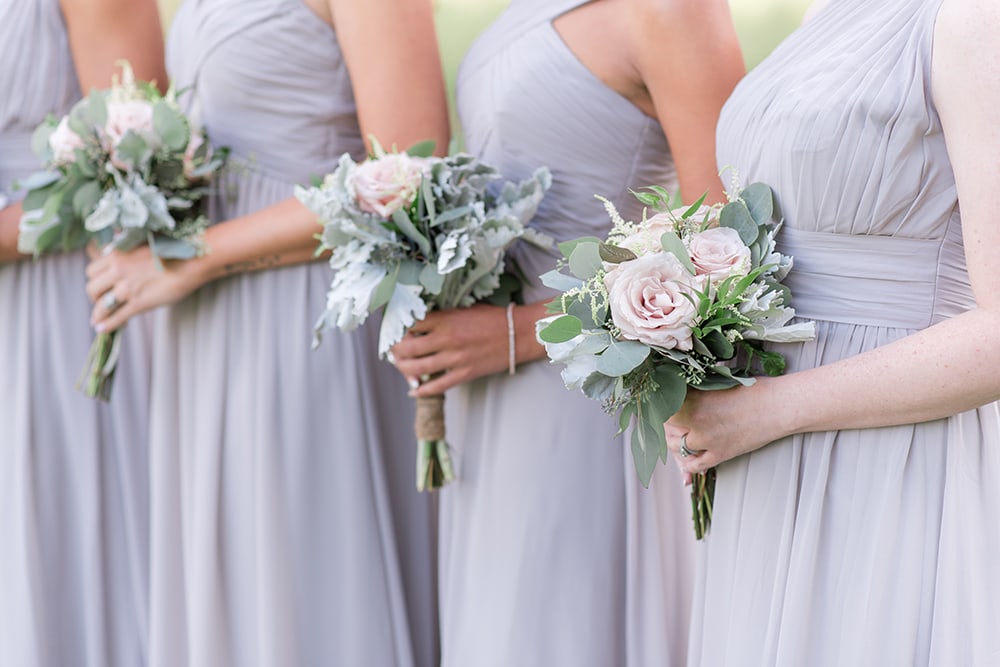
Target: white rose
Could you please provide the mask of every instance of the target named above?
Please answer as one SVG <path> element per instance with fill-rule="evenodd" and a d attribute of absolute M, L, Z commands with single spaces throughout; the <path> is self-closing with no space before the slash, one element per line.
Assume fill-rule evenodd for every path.
<path fill-rule="evenodd" d="M 661 213 L 649 218 L 642 223 L 639 230 L 617 244 L 621 247 L 626 248 L 639 256 L 650 254 L 656 254 L 662 252 L 663 248 L 660 240 L 664 233 L 669 231 L 677 233 L 675 220 L 668 213 Z"/>
<path fill-rule="evenodd" d="M 698 275 L 710 275 L 714 283 L 733 275 L 745 275 L 749 272 L 751 264 L 751 251 L 743 242 L 737 232 L 731 228 L 715 227 L 691 236 L 688 243 L 689 255 Z"/>
<path fill-rule="evenodd" d="M 118 144 L 124 136 L 130 130 L 143 136 L 148 141 L 155 137 L 153 122 L 153 107 L 150 102 L 143 100 L 129 100 L 125 101 L 108 101 L 107 106 L 107 118 L 104 130 L 112 148 Z"/>
<path fill-rule="evenodd" d="M 48 142 L 53 154 L 53 164 L 59 166 L 72 163 L 76 159 L 75 150 L 84 148 L 84 143 L 80 136 L 69 127 L 68 121 L 68 117 L 63 117 L 56 128 L 49 136 Z"/>
<path fill-rule="evenodd" d="M 662 252 L 642 256 L 635 260 L 620 263 L 606 273 L 605 282 L 609 295 L 609 305 L 613 321 L 625 338 L 668 349 L 690 350 L 692 346 L 692 328 L 696 315 L 695 304 L 687 297 L 695 294 L 694 278 L 673 254 Z"/>
<path fill-rule="evenodd" d="M 351 177 L 350 184 L 353 188 L 357 197 L 359 206 L 362 210 L 390 218 L 394 212 L 410 205 L 415 199 L 427 165 L 426 160 L 411 157 L 405 154 L 388 154 L 380 158 L 366 161 L 358 165 Z"/>

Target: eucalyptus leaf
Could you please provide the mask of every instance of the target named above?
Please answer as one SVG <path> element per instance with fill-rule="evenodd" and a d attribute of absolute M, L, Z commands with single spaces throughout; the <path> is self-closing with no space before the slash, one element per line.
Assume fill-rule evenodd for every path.
<path fill-rule="evenodd" d="M 159 235 L 150 235 L 150 239 L 149 243 L 151 252 L 156 256 L 162 259 L 190 259 L 197 256 L 198 252 L 198 248 L 192 243 L 179 239 L 175 239 Z"/>
<path fill-rule="evenodd" d="M 644 488 L 648 488 L 653 473 L 660 457 L 661 440 L 665 442 L 665 436 L 662 425 L 657 429 L 646 421 L 640 413 L 631 436 L 631 448 L 637 475 Z"/>
<path fill-rule="evenodd" d="M 618 418 L 618 422 L 619 428 L 616 435 L 620 435 L 627 429 L 631 422 L 632 417 L 636 411 L 636 406 L 635 402 L 628 402 L 623 407 L 619 413 Z"/>
<path fill-rule="evenodd" d="M 602 240 L 596 237 L 587 236 L 558 243 L 557 246 L 558 248 L 565 258 L 569 258 L 576 247 L 581 243 L 589 242 L 592 243 L 597 244 L 602 242 Z"/>
<path fill-rule="evenodd" d="M 421 284 L 429 294 L 436 295 L 440 293 L 445 281 L 446 276 L 438 271 L 437 265 L 433 264 L 426 264 L 420 274 L 419 280 Z"/>
<path fill-rule="evenodd" d="M 562 343 L 571 340 L 581 333 L 582 329 L 580 319 L 569 315 L 565 315 L 556 319 L 547 326 L 538 332 L 539 339 L 545 342 L 552 343 Z"/>
<path fill-rule="evenodd" d="M 655 419 L 661 424 L 671 418 L 680 408 L 683 403 L 687 393 L 687 384 L 679 367 L 671 363 L 666 363 L 656 367 L 651 374 L 657 388 L 644 396 L 644 404 L 651 419 Z"/>
<path fill-rule="evenodd" d="M 435 226 L 456 220 L 469 215 L 473 210 L 471 206 L 456 206 L 458 207 L 448 209 L 436 215 L 433 222 Z"/>
<path fill-rule="evenodd" d="M 128 130 L 116 146 L 115 151 L 117 158 L 126 162 L 136 168 L 141 168 L 151 156 L 152 152 L 146 140 L 139 134 L 132 130 Z"/>
<path fill-rule="evenodd" d="M 96 208 L 98 202 L 103 195 L 103 191 L 99 183 L 95 181 L 87 181 L 80 186 L 73 195 L 72 205 L 74 211 L 79 218 L 84 219 Z"/>
<path fill-rule="evenodd" d="M 692 275 L 697 272 L 691 260 L 687 249 L 683 242 L 677 234 L 671 231 L 666 231 L 660 238 L 661 245 L 664 251 L 673 254 L 678 260 Z"/>
<path fill-rule="evenodd" d="M 650 354 L 650 347 L 635 341 L 617 341 L 611 340 L 607 349 L 598 356 L 597 371 L 611 377 L 619 377 L 625 375 L 640 365 Z"/>
<path fill-rule="evenodd" d="M 181 151 L 186 149 L 190 139 L 190 132 L 188 124 L 183 115 L 176 109 L 166 102 L 161 100 L 153 104 L 153 127 L 166 147 L 174 151 Z"/>
<path fill-rule="evenodd" d="M 575 316 L 582 322 L 582 326 L 587 329 L 602 329 L 606 316 L 606 308 L 599 308 L 596 320 L 589 301 L 574 300 L 568 303 L 566 310 L 567 314 Z"/>
<path fill-rule="evenodd" d="M 758 182 L 750 185 L 741 192 L 739 197 L 746 205 L 752 219 L 759 225 L 765 224 L 772 220 L 773 214 L 775 209 L 773 192 L 769 186 L 763 183 Z"/>
<path fill-rule="evenodd" d="M 755 242 L 759 234 L 759 228 L 746 205 L 741 199 L 727 204 L 721 209 L 719 222 L 720 226 L 733 229 L 738 233 L 743 243 L 749 246 Z"/>
<path fill-rule="evenodd" d="M 586 241 L 576 245 L 569 257 L 568 263 L 571 273 L 576 277 L 582 280 L 588 280 L 594 276 L 603 269 L 603 263 L 600 256 L 599 247 L 598 243 Z"/>
<path fill-rule="evenodd" d="M 581 287 L 584 283 L 577 278 L 564 274 L 557 270 L 551 270 L 541 275 L 540 279 L 543 285 L 557 291 L 564 292 Z"/>
<path fill-rule="evenodd" d="M 424 140 L 413 145 L 405 151 L 410 157 L 428 158 L 433 156 L 436 145 L 435 140 Z"/>

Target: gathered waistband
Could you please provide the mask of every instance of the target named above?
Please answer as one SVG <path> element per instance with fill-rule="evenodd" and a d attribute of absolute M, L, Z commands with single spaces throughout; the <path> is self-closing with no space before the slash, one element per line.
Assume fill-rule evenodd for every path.
<path fill-rule="evenodd" d="M 777 246 L 780 253 L 793 256 L 793 267 L 784 282 L 792 291 L 792 304 L 798 316 L 802 318 L 865 325 L 912 329 L 926 328 L 934 320 L 942 239 L 915 239 L 883 236 L 851 235 L 804 231 L 785 227 L 777 235 Z"/>

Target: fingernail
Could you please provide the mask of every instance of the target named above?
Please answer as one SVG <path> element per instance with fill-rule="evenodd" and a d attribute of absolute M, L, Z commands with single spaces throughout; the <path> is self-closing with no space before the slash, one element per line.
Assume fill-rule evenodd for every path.
<path fill-rule="evenodd" d="M 98 324 L 94 325 L 94 329 L 99 333 L 103 333 L 106 328 L 106 324 L 100 323 L 102 324 Z"/>
<path fill-rule="evenodd" d="M 414 390 L 418 388 L 420 383 L 417 379 L 413 378 L 408 378 L 407 382 L 411 390 Z"/>

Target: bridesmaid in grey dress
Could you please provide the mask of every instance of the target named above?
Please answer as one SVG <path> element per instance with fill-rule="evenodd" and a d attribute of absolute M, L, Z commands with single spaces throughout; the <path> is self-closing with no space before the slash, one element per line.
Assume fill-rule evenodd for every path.
<path fill-rule="evenodd" d="M 322 310 L 331 272 L 324 262 L 311 262 L 318 227 L 315 216 L 293 198 L 293 186 L 333 170 L 341 153 L 364 156 L 363 136 L 374 134 L 385 147 L 434 139 L 443 152 L 448 142 L 447 112 L 429 1 L 189 0 L 176 13 L 168 45 L 168 66 L 179 87 L 192 87 L 188 102 L 215 142 L 232 148 L 231 165 L 214 202 L 214 225 L 207 232 L 208 255 L 157 271 L 144 250 L 101 258 L 89 266 L 92 297 L 111 286 L 128 302 L 110 317 L 98 305 L 94 317 L 114 329 L 126 316 L 194 294 L 157 314 L 151 423 L 152 525 L 151 664 L 156 666 L 431 665 L 437 663 L 433 509 L 427 497 L 418 495 L 413 484 L 412 407 L 404 382 L 376 353 L 377 324 L 349 335 L 328 334 L 316 352 L 310 349 L 313 322 Z"/>
<path fill-rule="evenodd" d="M 995 196 L 999 191 L 997 111 L 1000 106 L 1000 7 L 990 0 L 832 0 L 741 84 L 723 110 L 718 137 L 719 164 L 736 166 L 744 181 L 762 180 L 774 186 L 786 221 L 778 245 L 795 257 L 789 281 L 799 315 L 817 321 L 817 340 L 781 348 L 789 360 L 789 374 L 734 391 L 694 396 L 666 429 L 672 448 L 686 432 L 688 447 L 707 451 L 678 461 L 692 471 L 720 463 L 712 528 L 697 583 L 691 665 L 1000 665 L 1000 404 L 1000 271 Z"/>
<path fill-rule="evenodd" d="M 688 502 L 675 467 L 661 469 L 649 491 L 639 486 L 628 449 L 599 404 L 564 388 L 558 367 L 540 361 L 545 352 L 535 340 L 534 325 L 553 293 L 533 280 L 525 290 L 526 305 L 514 308 L 516 373 L 509 376 L 506 310 L 488 305 L 432 314 L 394 349 L 399 370 L 410 378 L 445 370 L 443 379 L 425 384 L 418 393 L 437 393 L 452 386 L 445 411 L 459 479 L 441 491 L 441 596 L 443 664 L 449 667 L 529 665 L 617 666 L 683 665 L 685 661 L 693 551 Z M 725 1 L 516 0 L 474 44 L 462 65 L 458 81 L 458 105 L 469 149 L 516 181 L 544 164 L 552 170 L 553 184 L 531 225 L 560 241 L 586 235 L 606 236 L 611 224 L 595 193 L 609 197 L 626 216 L 640 217 L 641 206 L 628 190 L 650 185 L 677 186 L 692 200 L 708 189 L 713 199 L 723 195 L 714 160 L 714 130 L 720 107 L 744 69 Z M 555 267 L 554 253 L 518 247 L 515 257 L 526 276 L 536 276 Z"/>
<path fill-rule="evenodd" d="M 114 398 L 110 405 L 88 398 L 74 388 L 95 332 L 89 325 L 90 308 L 84 288 L 86 257 L 82 250 L 32 261 L 16 252 L 21 192 L 15 183 L 41 167 L 31 148 L 32 130 L 50 114 L 65 115 L 84 89 L 109 87 L 118 59 L 129 58 L 138 76 L 166 84 L 160 23 L 154 0 L 84 2 L 76 0 L 18 0 L 0 4 L 0 202 L 0 249 L 0 537 L 0 664 L 22 667 L 77 665 L 88 667 L 132 667 L 145 661 L 148 546 L 146 448 L 148 365 L 147 337 L 140 321 L 126 331 Z"/>

